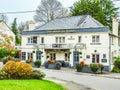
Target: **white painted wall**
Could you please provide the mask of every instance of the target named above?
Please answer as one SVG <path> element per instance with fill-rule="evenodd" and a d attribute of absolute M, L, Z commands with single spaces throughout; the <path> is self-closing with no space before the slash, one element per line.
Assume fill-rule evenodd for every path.
<path fill-rule="evenodd" d="M 13 38 L 13 43 L 15 46 L 15 35 L 14 34 L 7 25 L 6 23 L 5 25 L 5 23 L 1 21 L 0 24 L 0 33 L 3 33 L 9 35 L 7 36 L 12 36 Z"/>

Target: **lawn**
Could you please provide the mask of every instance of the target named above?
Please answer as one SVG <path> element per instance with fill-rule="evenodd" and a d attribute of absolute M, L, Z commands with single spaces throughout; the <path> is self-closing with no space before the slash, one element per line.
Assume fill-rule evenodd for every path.
<path fill-rule="evenodd" d="M 67 90 L 65 88 L 60 85 L 56 84 L 56 83 L 45 80 L 0 80 L 0 90 Z"/>

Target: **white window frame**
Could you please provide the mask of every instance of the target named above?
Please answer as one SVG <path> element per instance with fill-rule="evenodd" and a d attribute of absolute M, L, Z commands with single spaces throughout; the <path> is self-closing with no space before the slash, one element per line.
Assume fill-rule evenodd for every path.
<path fill-rule="evenodd" d="M 92 38 L 92 43 L 99 43 L 100 41 L 100 36 L 98 35 L 93 35 Z"/>
<path fill-rule="evenodd" d="M 33 37 L 28 37 L 27 40 L 28 40 L 28 44 L 33 44 Z"/>
<path fill-rule="evenodd" d="M 65 42 L 65 37 L 55 37 L 55 40 L 57 44 L 64 44 Z"/>

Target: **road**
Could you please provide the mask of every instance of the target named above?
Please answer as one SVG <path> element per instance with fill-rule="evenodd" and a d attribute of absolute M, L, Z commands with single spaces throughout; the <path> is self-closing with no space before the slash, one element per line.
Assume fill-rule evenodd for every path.
<path fill-rule="evenodd" d="M 92 76 L 85 74 L 86 75 L 72 73 L 68 72 L 62 72 L 58 70 L 53 70 L 45 69 L 41 69 L 41 71 L 43 71 L 46 75 L 46 77 L 51 78 L 51 77 L 55 77 L 55 78 L 64 80 L 68 81 L 72 81 L 78 84 L 84 85 L 95 89 L 98 90 L 120 90 L 120 79 L 108 78 L 104 77 Z"/>

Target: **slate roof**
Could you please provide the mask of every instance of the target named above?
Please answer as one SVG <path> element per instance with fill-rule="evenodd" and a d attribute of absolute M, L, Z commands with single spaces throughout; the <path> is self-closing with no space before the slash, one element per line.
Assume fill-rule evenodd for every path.
<path fill-rule="evenodd" d="M 60 18 L 54 19 L 54 20 L 41 26 L 35 30 L 55 30 L 60 29 L 58 30 L 63 29 L 73 29 L 84 28 L 99 27 L 105 27 L 103 25 L 89 15 L 83 15 L 79 16 L 75 16 Z"/>
<path fill-rule="evenodd" d="M 110 28 L 106 27 L 96 20 L 89 15 L 83 15 L 79 16 L 75 16 L 60 18 L 55 19 L 35 29 L 31 31 L 23 31 L 22 33 L 23 35 L 36 34 L 47 34 L 49 30 L 51 33 L 62 33 L 68 32 L 65 30 L 74 30 L 74 32 L 102 32 L 109 31 L 109 29 Z M 61 32 L 60 31 L 61 29 Z M 56 32 L 57 31 L 59 32 Z"/>

